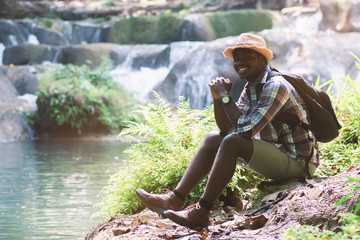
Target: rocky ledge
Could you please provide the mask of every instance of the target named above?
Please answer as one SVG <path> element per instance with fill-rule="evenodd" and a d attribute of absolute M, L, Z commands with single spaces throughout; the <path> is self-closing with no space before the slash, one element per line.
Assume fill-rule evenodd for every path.
<path fill-rule="evenodd" d="M 316 179 L 308 181 L 298 181 L 287 183 L 284 185 L 272 185 L 269 183 L 262 184 L 262 188 L 269 193 L 262 199 L 263 205 L 257 208 L 251 207 L 240 214 L 231 207 L 225 207 L 219 208 L 213 211 L 211 217 L 212 225 L 200 232 L 194 231 L 176 224 L 170 220 L 161 218 L 155 213 L 145 210 L 136 215 L 128 216 L 116 217 L 98 225 L 86 236 L 86 240 L 152 239 L 228 239 L 281 239 L 282 233 L 292 226 L 309 225 L 316 226 L 322 229 L 326 229 L 335 231 L 339 229 L 339 222 L 340 218 L 339 213 L 354 211 L 360 193 L 355 194 L 343 204 L 334 207 L 335 203 L 352 191 L 346 188 L 351 185 L 344 185 L 347 177 L 360 178 L 360 164 L 328 179 Z"/>

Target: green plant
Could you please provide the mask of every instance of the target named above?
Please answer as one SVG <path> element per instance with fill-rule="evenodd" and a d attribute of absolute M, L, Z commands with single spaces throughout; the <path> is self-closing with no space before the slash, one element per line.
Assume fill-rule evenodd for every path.
<path fill-rule="evenodd" d="M 348 187 L 348 189 L 353 189 L 353 192 L 350 193 L 339 200 L 335 205 L 336 206 L 337 206 L 344 203 L 345 202 L 353 195 L 360 191 L 360 179 L 350 177 L 346 177 L 349 179 L 344 183 L 356 183 L 356 185 L 354 186 Z M 354 213 L 357 213 L 360 209 L 360 195 L 357 200 L 358 203 L 354 211 Z"/>
<path fill-rule="evenodd" d="M 76 66 L 71 64 L 57 68 L 50 68 L 46 70 L 39 83 L 40 90 L 37 94 L 38 98 L 37 102 L 38 110 L 34 117 L 34 123 L 37 128 L 47 131 L 51 131 L 65 128 L 76 132 L 80 135 L 85 131 L 93 131 L 99 129 L 105 131 L 119 129 L 124 125 L 123 121 L 131 121 L 136 120 L 136 115 L 131 113 L 136 104 L 132 96 L 128 93 L 117 83 L 112 78 L 109 74 L 112 65 L 110 60 L 106 58 L 102 58 L 101 66 L 91 70 L 88 63 L 82 66 Z"/>
<path fill-rule="evenodd" d="M 329 176 L 338 173 L 347 169 L 350 167 L 360 163 L 360 150 L 359 146 L 360 128 L 360 86 L 358 82 L 352 80 L 348 74 L 341 85 L 334 82 L 333 86 L 335 86 L 337 91 L 337 95 L 333 97 L 333 100 L 338 118 L 342 126 L 339 137 L 330 143 L 322 144 L 319 145 L 322 159 L 322 164 L 318 170 L 316 175 L 325 176 Z M 355 57 L 356 61 L 355 63 L 360 72 L 360 59 L 351 53 Z M 330 91 L 329 87 L 328 91 Z"/>
<path fill-rule="evenodd" d="M 345 78 L 342 86 L 336 85 L 338 92 L 338 97 L 334 98 L 337 114 L 343 127 L 340 132 L 340 136 L 330 143 L 320 145 L 320 151 L 322 154 L 322 164 L 317 171 L 317 175 L 324 177 L 332 175 L 345 170 L 360 163 L 359 136 L 360 138 L 360 114 L 359 110 L 360 99 L 359 84 L 351 79 L 349 75 Z M 322 230 L 313 226 L 300 226 L 292 227 L 283 234 L 284 240 L 301 239 L 329 239 L 333 240 L 348 239 L 360 239 L 360 217 L 351 213 L 339 213 L 342 218 L 341 223 L 341 231 L 336 233 L 328 230 Z M 347 183 L 355 183 L 357 184 L 348 188 L 354 190 L 339 200 L 334 206 L 346 203 L 349 198 L 360 191 L 360 179 L 348 177 Z M 356 58 L 355 64 L 360 72 L 360 59 L 352 53 L 351 54 Z M 353 213 L 357 213 L 360 209 L 359 196 Z"/>
<path fill-rule="evenodd" d="M 131 145 L 126 151 L 127 157 L 123 165 L 116 174 L 112 176 L 108 184 L 101 192 L 102 200 L 98 205 L 100 209 L 100 214 L 109 217 L 124 214 L 131 214 L 143 209 L 142 205 L 135 193 L 136 188 L 141 188 L 153 193 L 161 193 L 162 188 L 174 189 L 181 178 L 190 160 L 195 153 L 206 133 L 217 129 L 214 119 L 212 106 L 201 110 L 190 109 L 189 102 L 181 98 L 176 111 L 167 103 L 156 94 L 155 95 L 160 105 L 152 104 L 142 107 L 140 111 L 144 116 L 145 121 L 142 123 L 132 123 L 120 134 L 127 137 L 130 141 Z M 244 187 L 248 185 L 257 184 L 259 180 L 253 172 L 238 169 L 232 181 L 229 185 L 232 189 Z M 205 186 L 206 178 L 190 195 L 190 202 L 197 201 L 201 195 Z"/>

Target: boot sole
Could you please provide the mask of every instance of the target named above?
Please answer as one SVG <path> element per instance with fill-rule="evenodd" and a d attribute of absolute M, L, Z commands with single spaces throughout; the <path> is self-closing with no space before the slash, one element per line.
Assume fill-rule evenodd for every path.
<path fill-rule="evenodd" d="M 189 224 L 181 218 L 180 218 L 177 216 L 172 214 L 167 211 L 166 211 L 164 212 L 163 212 L 162 216 L 169 219 L 178 224 L 182 226 L 184 226 L 196 231 L 200 231 L 209 226 L 209 222 L 207 225 L 199 225 Z"/>
<path fill-rule="evenodd" d="M 144 206 L 148 208 L 152 211 L 157 213 L 163 216 L 163 214 L 165 211 L 165 210 L 150 203 L 146 197 L 140 192 L 142 191 L 136 190 L 136 193 L 137 195 L 140 199 Z"/>

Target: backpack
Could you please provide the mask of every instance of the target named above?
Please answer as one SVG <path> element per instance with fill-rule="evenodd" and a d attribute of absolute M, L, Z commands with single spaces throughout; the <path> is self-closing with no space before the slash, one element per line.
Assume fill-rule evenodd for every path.
<path fill-rule="evenodd" d="M 337 119 L 335 112 L 330 99 L 327 93 L 320 89 L 312 86 L 300 75 L 296 74 L 284 74 L 272 68 L 268 75 L 268 79 L 274 76 L 278 76 L 279 75 L 285 78 L 295 89 L 300 96 L 304 101 L 309 111 L 311 124 L 306 124 L 300 120 L 297 116 L 284 112 L 280 112 L 274 119 L 292 126 L 298 126 L 311 131 L 316 139 L 320 142 L 329 142 L 336 138 L 339 134 L 339 130 L 341 126 Z"/>

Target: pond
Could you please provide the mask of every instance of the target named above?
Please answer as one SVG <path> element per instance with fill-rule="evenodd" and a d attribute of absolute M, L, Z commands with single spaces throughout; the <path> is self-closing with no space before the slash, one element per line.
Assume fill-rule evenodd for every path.
<path fill-rule="evenodd" d="M 94 205 L 100 201 L 98 194 L 107 183 L 110 175 L 114 174 L 121 165 L 123 157 L 123 151 L 129 145 L 125 142 L 119 141 L 39 141 L 0 143 L 0 239 L 83 239 L 89 231 L 103 219 L 90 217 L 98 211 Z"/>

